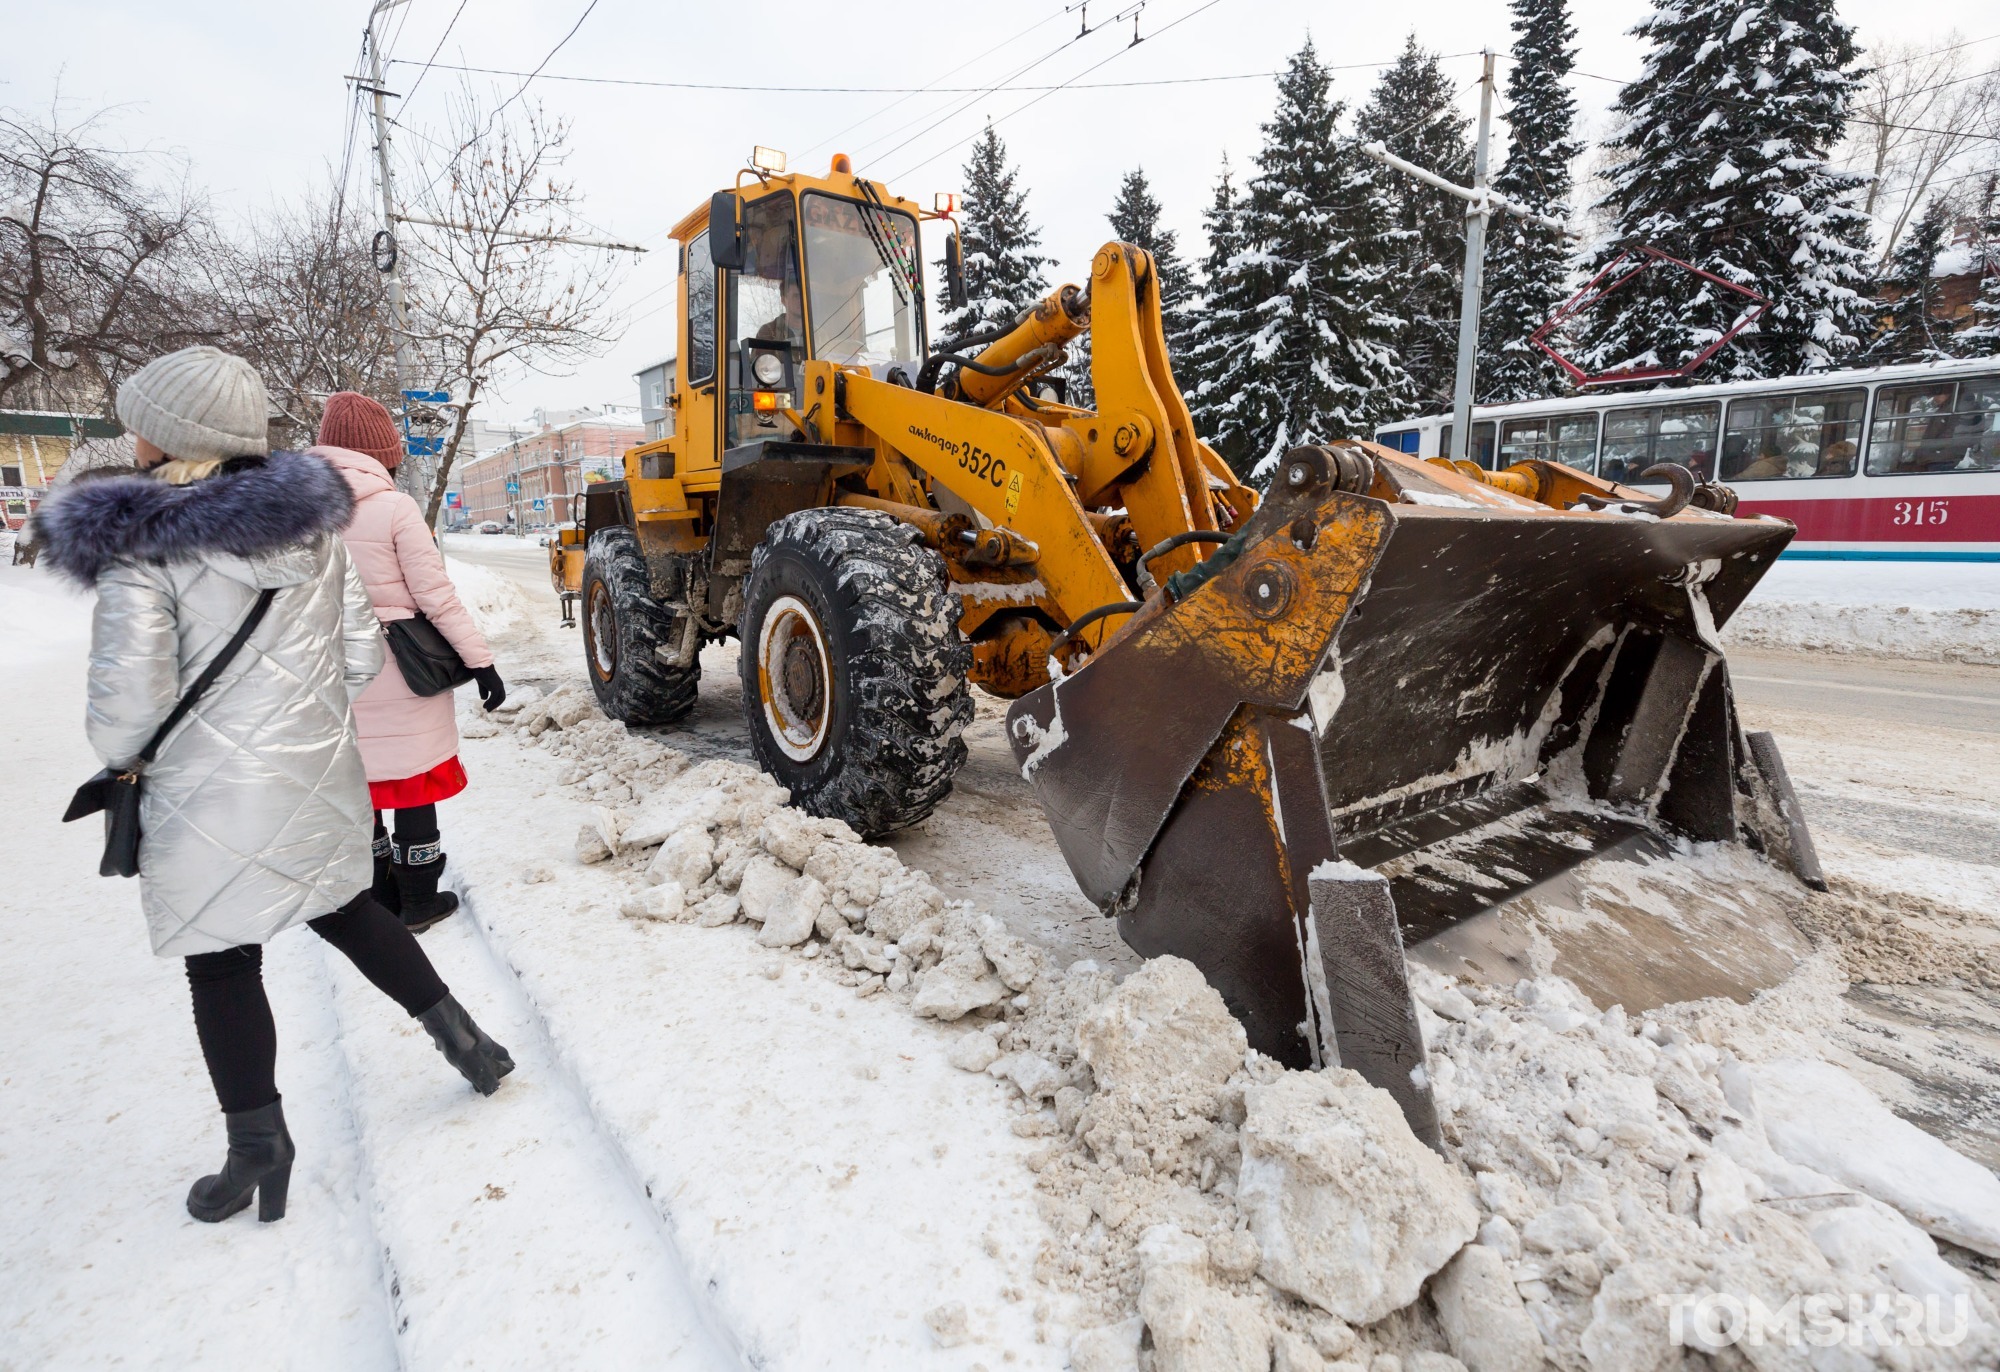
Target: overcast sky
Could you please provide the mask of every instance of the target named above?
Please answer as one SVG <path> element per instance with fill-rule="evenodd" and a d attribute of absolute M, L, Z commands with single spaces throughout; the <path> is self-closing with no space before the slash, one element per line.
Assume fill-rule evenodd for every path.
<path fill-rule="evenodd" d="M 1081 280 L 1108 231 L 1105 219 L 1122 172 L 1143 165 L 1189 255 L 1200 250 L 1200 217 L 1225 152 L 1241 167 L 1254 155 L 1273 94 L 1269 78 L 1113 88 L 1102 84 L 1274 72 L 1310 33 L 1349 105 L 1359 105 L 1409 32 L 1446 59 L 1470 113 L 1482 44 L 1507 49 L 1509 9 L 1499 0 L 1437 0 L 1399 5 L 1270 0 L 1146 0 L 1134 26 L 1114 0 L 1090 0 L 1088 37 L 1078 11 L 1053 0 L 987 5 L 537 0 L 407 0 L 385 18 L 391 90 L 406 91 L 442 37 L 439 62 L 528 71 L 589 11 L 544 74 L 760 85 L 972 88 L 958 94 L 720 92 L 537 80 L 529 93 L 575 126 L 569 170 L 585 193 L 587 218 L 608 235 L 655 249 L 622 269 L 623 338 L 573 375 L 510 378 L 492 417 L 548 406 L 637 401 L 632 373 L 670 350 L 673 259 L 665 229 L 731 177 L 756 142 L 788 151 L 795 167 L 821 168 L 835 150 L 920 203 L 958 184 L 966 145 L 992 117 L 1019 166 L 1056 280 Z M 0 47 L 0 104 L 44 112 L 58 93 L 71 116 L 118 104 L 116 134 L 181 158 L 224 215 L 246 215 L 301 192 L 340 162 L 350 108 L 343 77 L 354 66 L 370 1 L 157 0 L 13 0 Z M 1843 12 L 1868 41 L 1983 36 L 1997 29 L 1991 0 L 1849 0 Z M 1625 32 L 1645 11 L 1641 4 L 1574 0 L 1582 72 L 1622 79 L 1637 71 L 1639 47 Z M 456 82 L 511 94 L 520 80 L 431 70 L 397 117 L 419 133 L 437 133 Z M 1615 84 L 1581 77 L 1574 81 L 1589 133 L 1601 131 Z M 362 204 L 375 204 L 362 140 L 350 187 Z M 422 149 L 407 136 L 395 150 L 403 167 Z M 1028 88 L 1074 80 L 1078 87 L 1046 93 Z"/>

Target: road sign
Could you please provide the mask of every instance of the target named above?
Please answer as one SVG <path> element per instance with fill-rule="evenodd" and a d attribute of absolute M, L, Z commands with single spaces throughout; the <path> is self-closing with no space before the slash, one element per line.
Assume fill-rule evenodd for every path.
<path fill-rule="evenodd" d="M 417 435 L 408 435 L 405 439 L 406 452 L 413 456 L 429 456 L 441 454 L 444 446 L 443 437 L 429 437 Z"/>
<path fill-rule="evenodd" d="M 462 505 L 460 492 L 453 492 L 447 491 L 445 498 L 445 503 L 448 508 L 458 508 Z"/>
<path fill-rule="evenodd" d="M 451 397 L 449 391 L 437 390 L 404 390 L 402 394 L 406 401 L 436 405 L 449 403 Z"/>
<path fill-rule="evenodd" d="M 532 502 L 532 508 L 536 511 L 543 511 L 546 507 L 546 501 L 542 498 L 537 497 Z"/>
<path fill-rule="evenodd" d="M 518 495 L 520 490 L 519 481 L 511 479 L 507 481 L 505 489 L 508 495 Z"/>

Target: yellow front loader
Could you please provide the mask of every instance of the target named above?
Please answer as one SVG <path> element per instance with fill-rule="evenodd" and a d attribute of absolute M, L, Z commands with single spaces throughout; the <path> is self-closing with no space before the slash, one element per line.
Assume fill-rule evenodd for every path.
<path fill-rule="evenodd" d="M 1058 289 L 1010 325 L 951 341 L 926 336 L 918 224 L 936 217 L 835 160 L 823 176 L 751 169 L 674 227 L 682 257 L 670 435 L 626 454 L 624 479 L 588 488 L 580 591 L 586 666 L 606 712 L 635 724 L 669 724 L 693 708 L 703 643 L 735 636 L 751 750 L 800 805 L 877 835 L 924 819 L 951 788 L 975 686 L 1012 700 L 1007 737 L 1080 886 L 1141 953 L 1175 953 L 1200 965 L 1262 1050 L 1292 1065 L 1348 1064 L 1396 1095 L 1420 1134 L 1437 1137 L 1403 947 L 1442 942 L 1460 962 L 1520 960 L 1492 912 L 1608 854 L 1646 861 L 1698 844 L 1743 845 L 1818 876 L 1774 747 L 1741 731 L 1715 634 L 1793 534 L 1788 523 L 1732 518 L 1734 496 L 1674 468 L 1663 500 L 1548 462 L 1485 473 L 1349 441 L 1292 449 L 1260 496 L 1197 435 L 1167 357 L 1152 259 L 1128 243 L 1103 246 L 1085 286 Z M 1067 405 L 1054 374 L 1087 330 L 1096 408 Z M 1684 962 L 1654 936 L 1643 956 Z"/>

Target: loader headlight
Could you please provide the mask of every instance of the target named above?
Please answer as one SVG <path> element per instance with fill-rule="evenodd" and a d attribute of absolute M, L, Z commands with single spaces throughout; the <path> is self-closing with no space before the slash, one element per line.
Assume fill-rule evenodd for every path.
<path fill-rule="evenodd" d="M 753 378 L 764 388 L 775 388 L 783 381 L 786 369 L 782 358 L 773 352 L 762 352 L 755 356 L 752 366 Z"/>

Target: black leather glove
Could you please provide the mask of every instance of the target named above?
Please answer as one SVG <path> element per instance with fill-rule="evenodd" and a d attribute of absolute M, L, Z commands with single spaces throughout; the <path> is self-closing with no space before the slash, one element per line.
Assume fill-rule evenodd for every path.
<path fill-rule="evenodd" d="M 500 707 L 506 699 L 506 687 L 495 665 L 471 669 L 485 710 L 490 712 Z"/>

